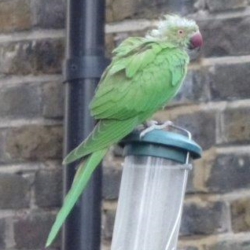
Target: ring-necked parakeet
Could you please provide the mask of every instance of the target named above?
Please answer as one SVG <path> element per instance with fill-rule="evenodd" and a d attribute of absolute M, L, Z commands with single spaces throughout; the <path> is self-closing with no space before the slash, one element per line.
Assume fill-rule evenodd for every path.
<path fill-rule="evenodd" d="M 158 27 L 150 32 L 144 37 L 131 37 L 122 42 L 113 52 L 114 56 L 111 63 L 102 75 L 100 82 L 94 97 L 90 105 L 91 114 L 95 119 L 99 120 L 92 132 L 80 145 L 66 156 L 63 163 L 68 164 L 74 161 L 81 159 L 82 161 L 75 176 L 72 186 L 65 199 L 62 207 L 57 216 L 48 238 L 46 246 L 49 246 L 56 236 L 58 232 L 89 180 L 93 172 L 105 155 L 108 149 L 112 144 L 116 143 L 128 134 L 137 126 L 149 118 L 159 109 L 166 105 L 169 100 L 176 95 L 181 86 L 187 71 L 187 66 L 189 62 L 188 50 L 200 48 L 202 44 L 202 38 L 197 25 L 193 20 L 189 20 L 175 15 L 169 15 L 159 22 Z"/>

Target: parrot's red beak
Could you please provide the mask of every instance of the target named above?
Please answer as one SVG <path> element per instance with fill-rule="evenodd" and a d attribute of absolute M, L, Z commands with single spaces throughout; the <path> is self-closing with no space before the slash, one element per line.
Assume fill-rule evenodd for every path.
<path fill-rule="evenodd" d="M 203 44 L 203 40 L 202 36 L 200 32 L 196 32 L 190 39 L 190 49 L 195 49 L 200 48 Z"/>

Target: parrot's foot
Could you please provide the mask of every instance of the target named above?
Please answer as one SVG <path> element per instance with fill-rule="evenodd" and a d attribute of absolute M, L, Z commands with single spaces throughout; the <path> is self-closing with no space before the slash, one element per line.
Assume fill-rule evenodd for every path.
<path fill-rule="evenodd" d="M 144 129 L 146 129 L 150 127 L 158 124 L 158 121 L 152 120 L 148 121 L 145 121 L 143 124 Z"/>
<path fill-rule="evenodd" d="M 145 135 L 153 130 L 158 129 L 162 129 L 166 128 L 170 126 L 174 126 L 173 122 L 169 121 L 167 121 L 162 124 L 160 124 L 156 121 L 151 121 L 146 124 L 148 125 L 149 123 L 149 127 L 143 130 L 140 134 L 140 138 L 144 137 Z"/>
<path fill-rule="evenodd" d="M 153 125 L 157 125 L 158 123 L 158 122 L 154 120 L 149 120 L 151 121 L 146 121 L 139 125 L 135 128 L 138 132 L 144 131 L 146 129 L 152 126 Z"/>

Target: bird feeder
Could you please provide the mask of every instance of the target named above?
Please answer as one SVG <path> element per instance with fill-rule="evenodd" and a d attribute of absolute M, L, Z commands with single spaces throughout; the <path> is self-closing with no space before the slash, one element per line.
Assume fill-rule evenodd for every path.
<path fill-rule="evenodd" d="M 181 219 L 182 210 L 188 175 L 188 173 L 192 168 L 191 163 L 193 159 L 197 159 L 201 157 L 201 148 L 191 138 L 191 134 L 185 130 L 174 126 L 174 131 L 153 130 L 140 139 L 140 132 L 134 132 L 124 139 L 122 143 L 124 146 L 125 158 L 116 217 L 111 250 L 175 250 L 177 243 Z"/>

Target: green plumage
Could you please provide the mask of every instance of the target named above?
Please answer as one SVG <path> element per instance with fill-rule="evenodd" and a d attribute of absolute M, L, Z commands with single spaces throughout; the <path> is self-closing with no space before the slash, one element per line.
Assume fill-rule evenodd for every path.
<path fill-rule="evenodd" d="M 76 202 L 81 193 L 85 187 L 94 170 L 104 156 L 110 146 L 120 140 L 129 133 L 137 126 L 152 116 L 153 113 L 164 106 L 178 91 L 187 72 L 187 66 L 189 59 L 185 49 L 177 44 L 164 41 L 145 38 L 127 38 L 119 47 L 114 50 L 114 56 L 112 62 L 103 74 L 95 95 L 90 105 L 91 115 L 99 121 L 90 135 L 75 149 L 65 158 L 64 164 L 68 164 L 81 158 L 83 161 L 78 170 L 71 189 L 65 199 L 62 207 L 51 230 L 46 246 L 49 246 L 56 236 L 60 228 Z"/>
<path fill-rule="evenodd" d="M 60 210 L 57 216 L 56 223 L 54 223 L 46 243 L 46 247 L 50 245 L 56 236 L 60 228 L 71 210 L 85 187 L 86 187 L 87 183 L 96 167 L 100 162 L 104 156 L 107 151 L 108 150 L 99 150 L 88 156 L 85 160 L 79 167 L 77 171 L 73 182 L 72 187 L 65 198 L 64 201 L 62 209 Z"/>
<path fill-rule="evenodd" d="M 111 64 L 104 73 L 94 98 L 90 104 L 91 114 L 100 121 L 88 138 L 65 158 L 64 164 L 68 164 L 97 150 L 105 148 L 117 142 L 134 129 L 138 125 L 147 119 L 157 110 L 165 105 L 167 101 L 175 95 L 179 88 L 186 73 L 186 69 L 189 59 L 185 51 L 182 51 L 170 44 L 162 43 L 150 42 L 142 38 L 129 38 L 122 43 L 115 51 L 116 55 Z"/>

